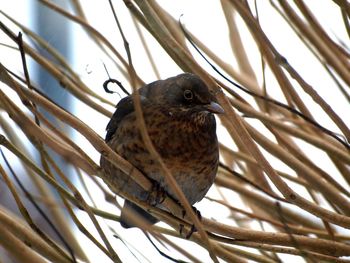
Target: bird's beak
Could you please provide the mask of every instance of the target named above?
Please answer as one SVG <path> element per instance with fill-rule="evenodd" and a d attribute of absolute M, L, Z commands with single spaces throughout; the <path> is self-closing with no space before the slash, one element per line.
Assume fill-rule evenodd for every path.
<path fill-rule="evenodd" d="M 204 106 L 206 110 L 207 110 L 212 113 L 220 114 L 224 113 L 224 109 L 217 103 L 215 102 L 211 102 L 211 103 Z"/>

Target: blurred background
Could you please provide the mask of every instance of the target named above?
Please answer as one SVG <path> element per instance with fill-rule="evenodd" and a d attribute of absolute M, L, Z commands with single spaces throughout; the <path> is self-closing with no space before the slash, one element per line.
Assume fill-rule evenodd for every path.
<path fill-rule="evenodd" d="M 202 70 L 213 77 L 228 97 L 231 106 L 243 119 L 251 137 L 257 144 L 262 154 L 278 175 L 293 191 L 318 208 L 311 208 L 303 203 L 293 204 L 281 201 L 282 213 L 274 206 L 284 194 L 274 180 L 270 180 L 262 166 L 229 129 L 231 118 L 218 119 L 218 137 L 221 144 L 221 161 L 226 166 L 220 168 L 217 182 L 208 193 L 208 198 L 195 205 L 204 217 L 229 226 L 248 230 L 241 234 L 241 243 L 210 236 L 217 247 L 215 253 L 220 262 L 335 262 L 350 262 L 349 204 L 350 164 L 348 141 L 350 65 L 349 60 L 349 28 L 350 4 L 346 1 L 258 1 L 215 0 L 201 1 L 188 0 L 170 1 L 15 1 L 3 1 L 0 5 L 0 61 L 15 81 L 28 90 L 27 84 L 14 76 L 25 79 L 19 46 L 6 29 L 10 29 L 16 37 L 22 31 L 28 71 L 35 92 L 68 112 L 84 123 L 99 136 L 105 138 L 105 128 L 117 102 L 126 95 L 116 86 L 108 86 L 117 93 L 109 94 L 104 91 L 103 84 L 108 78 L 118 79 L 130 92 L 132 83 L 128 70 L 128 59 L 123 40 L 111 8 L 111 3 L 129 46 L 134 68 L 140 80 L 136 82 L 136 87 L 155 80 L 167 78 L 188 70 L 186 58 L 176 59 L 170 48 L 152 23 L 152 17 Z M 21 251 L 32 260 L 95 262 L 112 262 L 111 251 L 88 214 L 67 198 L 59 195 L 52 184 L 46 182 L 17 154 L 2 145 L 1 149 L 5 157 L 0 158 L 3 176 L 0 182 L 1 224 L 12 233 L 0 235 L 0 262 L 21 262 Z M 100 153 L 96 148 L 96 138 L 83 135 L 55 113 L 50 113 L 38 103 L 37 108 L 42 117 L 38 127 L 48 137 L 62 145 L 62 149 L 29 127 L 21 113 L 34 123 L 37 117 L 2 72 L 0 81 L 1 95 L 0 132 L 42 171 L 51 172 L 57 183 L 70 193 L 75 193 L 59 175 L 64 174 L 91 207 L 110 244 L 122 262 L 172 262 L 158 252 L 139 229 L 123 229 L 112 215 L 119 215 L 118 205 L 124 200 L 113 195 L 101 180 L 82 167 L 74 155 L 70 156 L 61 133 L 77 145 L 95 164 L 99 163 Z M 165 223 L 159 223 L 154 231 L 168 239 L 168 243 L 153 234 L 153 239 L 162 251 L 178 260 L 208 262 L 215 260 L 204 243 L 173 237 L 179 232 Z M 234 86 L 214 70 L 190 44 L 179 27 L 180 22 L 200 49 L 222 74 L 242 85 L 251 92 L 271 98 L 293 108 L 318 124 L 321 128 L 284 109 L 250 95 Z M 254 231 L 282 234 L 274 240 L 266 234 L 258 238 Z M 222 237 L 233 238 L 227 229 L 218 232 L 207 230 Z M 16 193 L 28 212 L 28 218 L 15 200 Z M 80 231 L 72 212 L 88 232 Z M 186 250 L 188 254 L 173 246 L 171 241 Z M 37 226 L 48 237 L 44 238 L 33 225 Z M 332 131 L 333 137 L 326 134 L 322 127 Z M 265 136 L 266 144 L 253 130 Z M 78 157 L 88 159 L 73 147 Z M 49 243 L 49 239 L 58 244 L 59 249 Z M 8 104 L 7 99 L 13 102 L 17 109 Z M 98 241 L 92 242 L 88 235 L 93 236 Z M 229 173 L 238 172 L 242 178 Z M 259 182 L 258 176 L 266 178 Z M 331 213 L 325 216 L 324 209 Z M 27 233 L 19 226 L 25 226 Z"/>

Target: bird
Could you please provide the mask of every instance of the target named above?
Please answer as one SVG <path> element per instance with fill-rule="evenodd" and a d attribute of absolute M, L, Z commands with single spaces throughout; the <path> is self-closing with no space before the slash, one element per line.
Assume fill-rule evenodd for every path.
<path fill-rule="evenodd" d="M 143 116 L 148 134 L 154 146 L 190 204 L 193 205 L 202 200 L 213 183 L 218 170 L 219 158 L 218 140 L 216 133 L 216 123 L 214 115 L 224 113 L 223 109 L 202 79 L 193 73 L 183 73 L 176 76 L 150 83 L 138 89 Z M 143 141 L 138 125 L 132 94 L 119 101 L 115 111 L 107 126 L 105 141 L 111 149 L 128 161 L 146 176 L 160 191 L 164 191 L 167 195 L 177 201 L 176 195 L 167 183 L 160 165 L 149 152 Z M 115 194 L 124 192 L 141 201 L 147 201 L 150 193 L 145 190 L 133 180 L 130 176 L 114 166 L 102 155 L 100 161 L 100 165 L 103 171 L 103 180 Z M 149 224 L 156 224 L 159 220 L 127 198 L 121 211 L 120 223 L 125 228 L 135 227 L 130 214 L 144 220 Z M 161 209 L 166 209 L 160 204 L 156 204 Z"/>

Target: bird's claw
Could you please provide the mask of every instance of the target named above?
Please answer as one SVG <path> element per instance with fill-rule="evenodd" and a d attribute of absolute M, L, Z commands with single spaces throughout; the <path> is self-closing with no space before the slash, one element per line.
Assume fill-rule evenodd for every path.
<path fill-rule="evenodd" d="M 194 224 L 192 224 L 190 230 L 186 235 L 185 237 L 186 239 L 190 239 L 190 238 L 194 232 L 197 232 L 197 229 Z M 193 206 L 192 207 L 193 210 L 196 214 L 198 219 L 201 220 L 202 218 L 200 211 Z M 183 229 L 184 227 L 181 223 L 180 228 L 180 235 L 182 235 Z M 183 210 L 182 217 L 183 215 L 183 219 L 184 218 L 186 214 L 186 210 Z"/>
<path fill-rule="evenodd" d="M 191 226 L 191 229 L 190 230 L 185 237 L 186 239 L 190 239 L 190 238 L 194 232 L 197 232 L 197 229 L 193 223 Z"/>
<path fill-rule="evenodd" d="M 192 209 L 195 214 L 196 214 L 198 219 L 201 220 L 202 218 L 200 211 L 196 208 L 197 207 L 192 206 Z M 186 214 L 186 210 L 184 208 L 182 212 L 182 217 L 184 218 Z"/>

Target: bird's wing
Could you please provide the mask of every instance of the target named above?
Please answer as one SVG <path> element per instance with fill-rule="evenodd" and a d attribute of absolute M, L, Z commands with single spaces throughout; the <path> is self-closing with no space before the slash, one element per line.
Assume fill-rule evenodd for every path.
<path fill-rule="evenodd" d="M 116 107 L 117 108 L 112 117 L 106 128 L 107 132 L 105 140 L 107 142 L 110 140 L 116 131 L 121 120 L 127 115 L 134 112 L 133 100 L 131 96 L 128 96 L 119 101 Z M 140 95 L 141 106 L 144 106 L 151 101 L 157 100 L 156 95 L 162 84 L 164 84 L 165 81 L 159 80 L 148 84 L 142 87 L 138 90 Z"/>
<path fill-rule="evenodd" d="M 112 137 L 116 131 L 121 120 L 127 115 L 133 112 L 134 112 L 134 105 L 133 100 L 131 96 L 128 96 L 119 101 L 119 102 L 116 107 L 117 108 L 108 124 L 106 128 L 107 132 L 105 139 L 107 143 Z M 141 106 L 145 105 L 147 103 L 147 99 L 143 96 L 140 96 L 141 102 Z"/>

